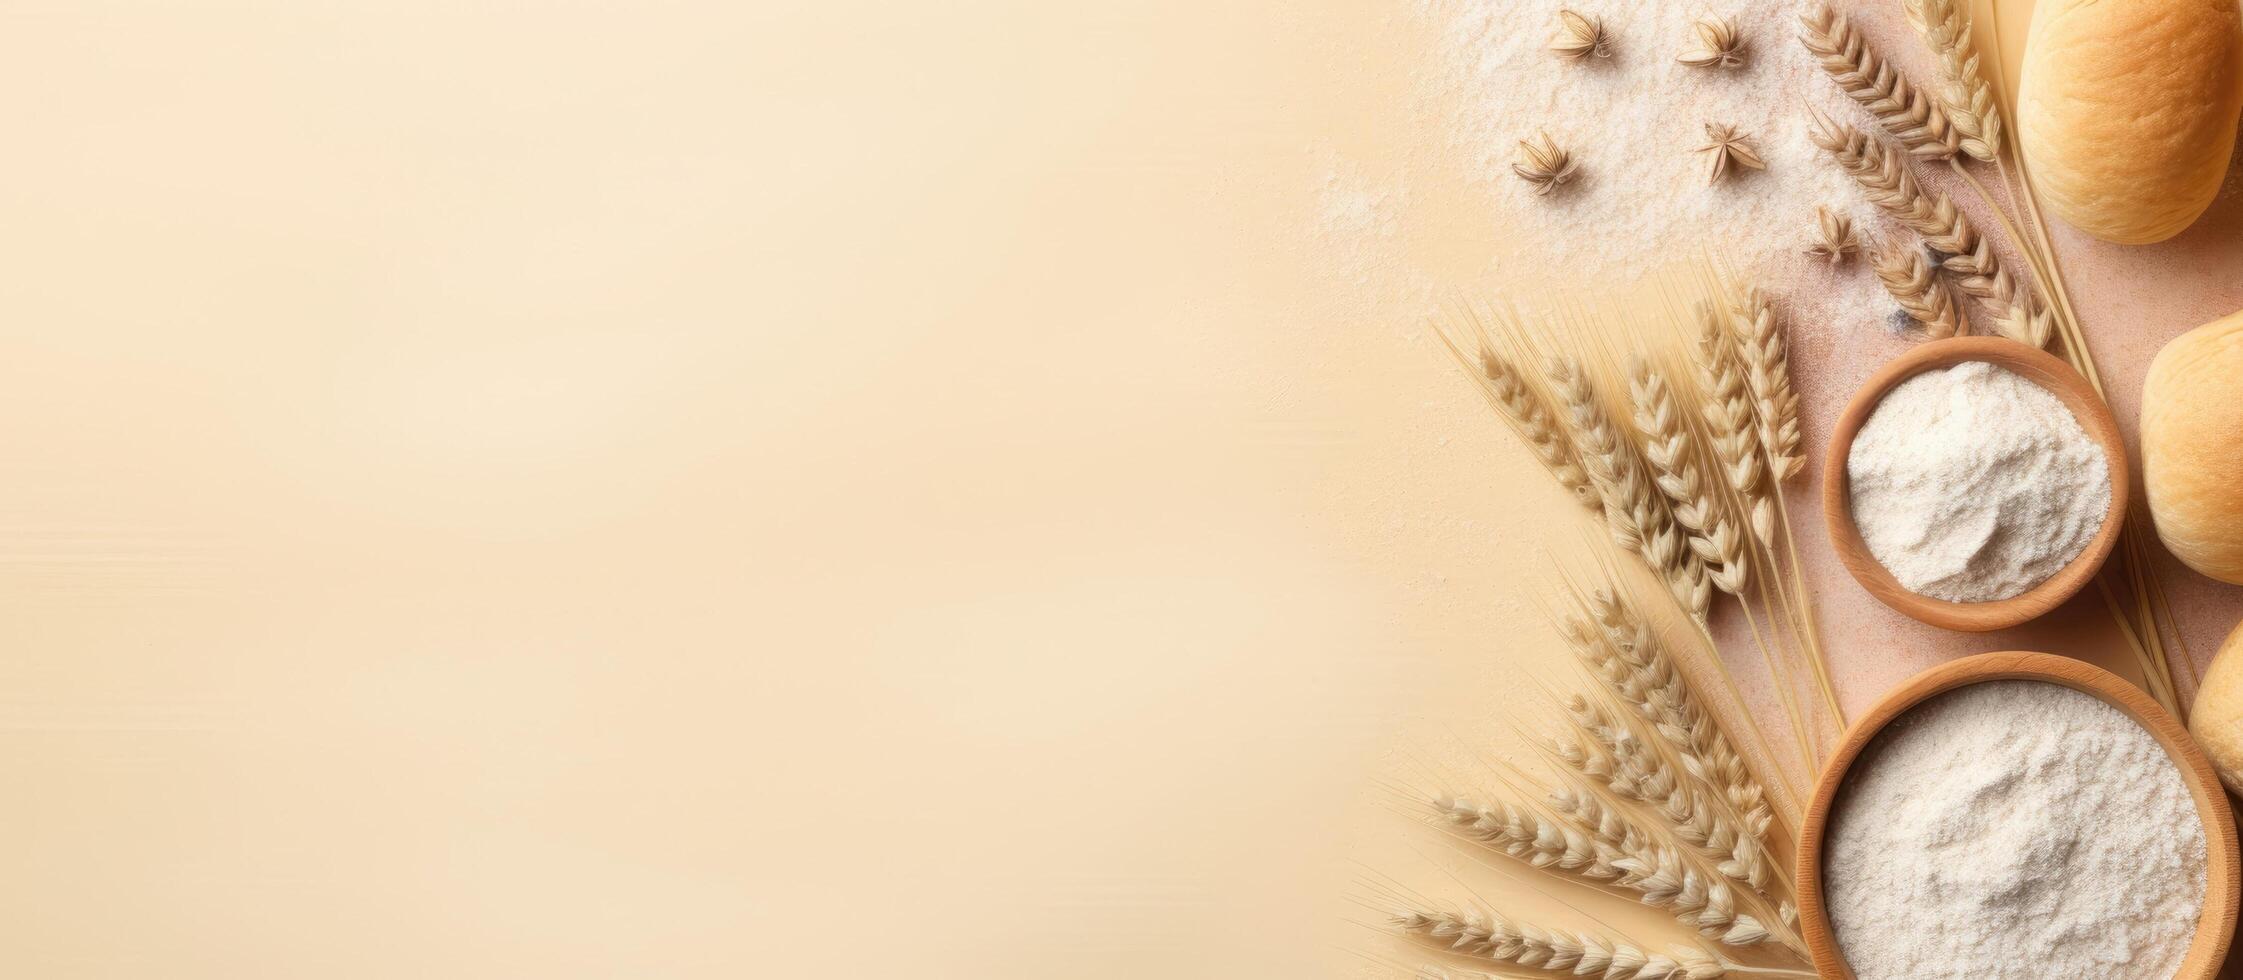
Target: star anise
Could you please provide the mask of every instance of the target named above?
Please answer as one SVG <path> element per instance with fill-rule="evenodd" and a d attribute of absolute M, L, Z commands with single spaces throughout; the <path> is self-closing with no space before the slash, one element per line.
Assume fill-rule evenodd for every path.
<path fill-rule="evenodd" d="M 1701 47 L 1678 57 L 1681 63 L 1695 67 L 1737 68 L 1744 63 L 1744 46 L 1742 37 L 1732 19 L 1708 17 L 1700 20 L 1693 26 Z"/>
<path fill-rule="evenodd" d="M 1817 206 L 1817 237 L 1805 250 L 1807 254 L 1823 258 L 1835 265 L 1842 263 L 1848 256 L 1858 251 L 1859 242 L 1849 217 L 1832 211 L 1828 207 Z"/>
<path fill-rule="evenodd" d="M 1534 186 L 1536 195 L 1546 195 L 1573 178 L 1578 166 L 1566 151 L 1558 147 L 1545 132 L 1531 140 L 1519 140 L 1520 159 L 1514 163 L 1514 172 L 1521 178 Z"/>
<path fill-rule="evenodd" d="M 1707 123 L 1704 128 L 1709 142 L 1697 148 L 1697 152 L 1709 155 L 1709 184 L 1716 183 L 1740 167 L 1764 171 L 1766 163 L 1750 146 L 1749 137 L 1727 124 Z"/>
<path fill-rule="evenodd" d="M 1559 12 L 1562 33 L 1560 37 L 1549 46 L 1551 50 L 1563 56 L 1579 60 L 1589 57 L 1607 58 L 1611 57 L 1611 39 L 1598 18 L 1585 16 L 1562 8 Z"/>

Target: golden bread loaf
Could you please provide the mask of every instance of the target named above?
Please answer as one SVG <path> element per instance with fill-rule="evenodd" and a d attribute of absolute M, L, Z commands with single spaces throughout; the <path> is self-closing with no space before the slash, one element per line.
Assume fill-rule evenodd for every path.
<path fill-rule="evenodd" d="M 2189 729 L 2195 740 L 2211 760 L 2222 782 L 2232 792 L 2243 795 L 2243 653 L 2236 652 L 2243 634 L 2243 626 L 2239 626 L 2223 642 L 2204 678 L 2189 715 Z"/>
<path fill-rule="evenodd" d="M 2023 63 L 2018 103 L 2018 144 L 2048 210 L 2089 235 L 2119 244 L 2144 244 L 2168 239 L 2190 225 L 2212 201 L 2224 179 L 2243 106 L 2243 24 L 2236 0 L 2041 0 L 2035 7 Z"/>
<path fill-rule="evenodd" d="M 2204 575 L 2230 583 L 2243 583 L 2243 311 L 2199 327 L 2170 341 L 2153 360 L 2143 387 L 2140 432 L 2146 497 L 2159 537 L 2178 559 Z"/>

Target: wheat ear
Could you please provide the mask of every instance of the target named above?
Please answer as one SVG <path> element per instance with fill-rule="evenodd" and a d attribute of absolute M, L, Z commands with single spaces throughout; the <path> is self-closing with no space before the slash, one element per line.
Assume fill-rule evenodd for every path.
<path fill-rule="evenodd" d="M 1746 381 L 1754 399 L 1756 427 L 1774 477 L 1779 484 L 1801 472 L 1804 467 L 1797 397 L 1789 376 L 1787 345 L 1767 295 L 1756 288 L 1748 288 L 1731 299 L 1730 309 L 1737 334 L 1738 351 L 1745 368 Z"/>
<path fill-rule="evenodd" d="M 1605 517 L 1617 543 L 1638 555 L 1665 580 L 1679 603 L 1702 622 L 1710 609 L 1712 588 L 1705 566 L 1687 551 L 1683 537 L 1637 450 L 1604 409 L 1578 360 L 1553 356 L 1548 369 L 1558 402 L 1565 407 L 1582 461 L 1603 502 Z"/>
<path fill-rule="evenodd" d="M 1566 492 L 1591 511 L 1602 511 L 1598 493 L 1581 464 L 1578 452 L 1540 392 L 1534 389 L 1512 361 L 1484 348 L 1478 355 L 1479 377 L 1490 400 Z"/>
<path fill-rule="evenodd" d="M 1909 0 L 1910 19 L 1941 63 L 1940 99 L 1960 139 L 1958 145 L 1963 152 L 1980 161 L 1995 161 L 2000 153 L 2002 128 L 2000 112 L 1991 88 L 1981 68 L 1966 4 L 1955 0 Z"/>
<path fill-rule="evenodd" d="M 1746 503 L 1755 535 L 1762 542 L 1774 541 L 1777 517 L 1756 443 L 1756 425 L 1743 370 L 1738 363 L 1731 337 L 1718 315 L 1707 307 L 1700 307 L 1695 361 L 1704 395 L 1701 412 L 1717 460 L 1731 489 Z"/>
<path fill-rule="evenodd" d="M 1873 203 L 1922 236 L 1933 249 L 1945 256 L 1940 266 L 1956 276 L 1956 285 L 1966 294 L 1986 302 L 1994 312 L 1993 328 L 2002 335 L 2037 348 L 2045 348 L 2055 328 L 2053 314 L 2032 290 L 2020 287 L 2002 266 L 1990 241 L 1981 235 L 1945 194 L 1925 191 L 1910 174 L 1897 152 L 1857 129 L 1839 124 L 1813 109 L 1812 138 L 1860 185 Z"/>
<path fill-rule="evenodd" d="M 1938 280 L 1932 267 L 1917 249 L 1893 244 L 1872 254 L 1871 261 L 1876 274 L 1888 292 L 1908 315 L 1933 339 L 1944 338 L 1967 332 L 1967 323 L 1944 284 Z"/>
<path fill-rule="evenodd" d="M 1674 748 L 1685 769 L 1722 795 L 1757 837 L 1773 822 L 1764 788 L 1739 755 L 1711 713 L 1700 706 L 1684 675 L 1640 614 L 1612 591 L 1599 589 L 1590 598 L 1591 614 L 1605 641 L 1585 650 L 1576 645 L 1576 652 L 1604 679 L 1614 667 L 1625 671 L 1625 687 L 1641 690 L 1639 711 L 1652 723 L 1655 731 Z M 1611 667 L 1597 663 L 1608 654 Z"/>
<path fill-rule="evenodd" d="M 1435 811 L 1463 836 L 1499 850 L 1539 870 L 1554 870 L 1596 883 L 1617 882 L 1625 873 L 1616 865 L 1629 855 L 1617 846 L 1594 835 L 1541 818 L 1525 808 L 1500 802 L 1488 804 L 1441 796 L 1431 802 Z"/>
<path fill-rule="evenodd" d="M 1698 947 L 1676 946 L 1664 953 L 1648 952 L 1636 946 L 1584 930 L 1556 930 L 1512 920 L 1491 911 L 1473 909 L 1459 912 L 1436 909 L 1413 909 L 1397 912 L 1391 921 L 1400 929 L 1438 944 L 1455 953 L 1538 970 L 1614 980 L 1722 980 L 1734 965 Z M 1800 971 L 1765 971 L 1790 976 L 1811 976 Z"/>
<path fill-rule="evenodd" d="M 1909 147 L 1912 153 L 1932 159 L 1950 159 L 1958 152 L 1960 137 L 1942 105 L 1912 87 L 1900 73 L 1871 49 L 1862 35 L 1828 3 L 1818 1 L 1801 19 L 1803 44 L 1814 55 L 1823 69 L 1848 96 L 1868 110 L 1881 126 Z"/>
<path fill-rule="evenodd" d="M 1726 883 L 1707 880 L 1670 849 L 1654 847 L 1640 840 L 1628 851 L 1556 820 L 1544 820 L 1525 808 L 1500 802 L 1485 804 L 1445 797 L 1433 801 L 1434 810 L 1460 835 L 1494 848 L 1535 868 L 1625 890 L 1649 907 L 1664 910 L 1706 937 L 1731 946 L 1759 945 L 1775 937 L 1753 916 L 1737 912 L 1734 892 Z"/>
<path fill-rule="evenodd" d="M 1645 454 L 1652 466 L 1656 483 L 1667 496 L 1676 520 L 1690 532 L 1690 544 L 1699 559 L 1706 563 L 1712 583 L 1724 592 L 1741 596 L 1748 578 L 1746 529 L 1728 513 L 1730 497 L 1718 493 L 1701 478 L 1697 441 L 1691 429 L 1679 412 L 1671 387 L 1660 373 L 1640 360 L 1632 367 L 1630 383 L 1634 420 L 1645 441 Z"/>
<path fill-rule="evenodd" d="M 1677 837 L 1727 877 L 1774 901 L 1768 890 L 1774 876 L 1762 850 L 1762 842 L 1705 794 L 1696 781 L 1685 778 L 1655 750 L 1637 739 L 1631 728 L 1580 696 L 1573 696 L 1564 706 L 1577 728 L 1595 742 L 1603 765 L 1581 771 L 1607 786 L 1618 797 L 1655 808 Z M 1587 748 L 1576 742 L 1569 748 L 1561 748 L 1560 757 L 1571 764 L 1573 755 Z"/>

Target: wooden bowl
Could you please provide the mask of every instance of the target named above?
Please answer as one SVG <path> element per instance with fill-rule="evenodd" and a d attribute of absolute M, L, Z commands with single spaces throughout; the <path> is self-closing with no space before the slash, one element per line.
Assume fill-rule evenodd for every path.
<path fill-rule="evenodd" d="M 1822 490 L 1827 533 L 1841 562 L 1870 594 L 1888 606 L 1919 621 L 1950 630 L 1980 632 L 2011 627 L 2043 615 L 2076 594 L 2103 565 L 2123 529 L 2131 483 L 2127 454 L 2118 426 L 2106 404 L 2082 376 L 2058 357 L 2007 339 L 1991 337 L 1959 337 L 1925 343 L 1878 369 L 1853 397 L 1836 425 L 1825 459 Z M 2078 556 L 2048 579 L 2024 593 L 2006 600 L 1966 603 L 1951 602 L 1909 591 L 1870 551 L 1852 516 L 1847 461 L 1854 438 L 1882 398 L 1895 386 L 1914 375 L 1967 361 L 1986 361 L 2017 374 L 2057 396 L 2104 451 L 2111 480 L 2110 506 L 2101 529 Z"/>
<path fill-rule="evenodd" d="M 1976 655 L 1943 664 L 1913 676 L 1850 726 L 1820 774 L 1801 829 L 1796 865 L 1800 927 L 1819 976 L 1849 980 L 1855 976 L 1840 954 L 1827 915 L 1821 883 L 1821 861 L 1826 823 L 1846 772 L 1866 746 L 1890 721 L 1928 698 L 1959 687 L 1990 680 L 2019 679 L 2053 682 L 2088 693 L 2121 710 L 2152 734 L 2179 767 L 2203 822 L 2206 845 L 2206 888 L 2196 934 L 2175 977 L 2179 980 L 2211 980 L 2222 966 L 2236 926 L 2239 895 L 2239 856 L 2237 830 L 2225 793 L 2211 765 L 2182 725 L 2144 692 L 2115 675 L 2083 661 L 2041 653 L 2007 652 Z"/>

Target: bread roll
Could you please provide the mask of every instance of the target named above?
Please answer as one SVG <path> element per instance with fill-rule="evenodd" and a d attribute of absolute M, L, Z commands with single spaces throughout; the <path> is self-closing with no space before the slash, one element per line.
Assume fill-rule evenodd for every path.
<path fill-rule="evenodd" d="M 2214 199 L 2226 172 L 2243 104 L 2243 29 L 2236 0 L 2043 0 L 2036 4 L 2023 63 L 2018 112 L 2019 145 L 2048 209 L 2087 234 L 2123 245 L 2167 240 L 2191 224 Z"/>
<path fill-rule="evenodd" d="M 2189 726 L 2192 736 L 2211 760 L 2222 782 L 2232 792 L 2243 795 L 2243 653 L 2236 652 L 2243 642 L 2243 626 L 2239 626 L 2223 642 L 2204 678 L 2189 715 Z"/>
<path fill-rule="evenodd" d="M 2168 343 L 2152 362 L 2143 388 L 2140 431 L 2146 496 L 2159 537 L 2173 554 L 2196 571 L 2221 581 L 2243 584 L 2243 311 L 2191 330 Z"/>

